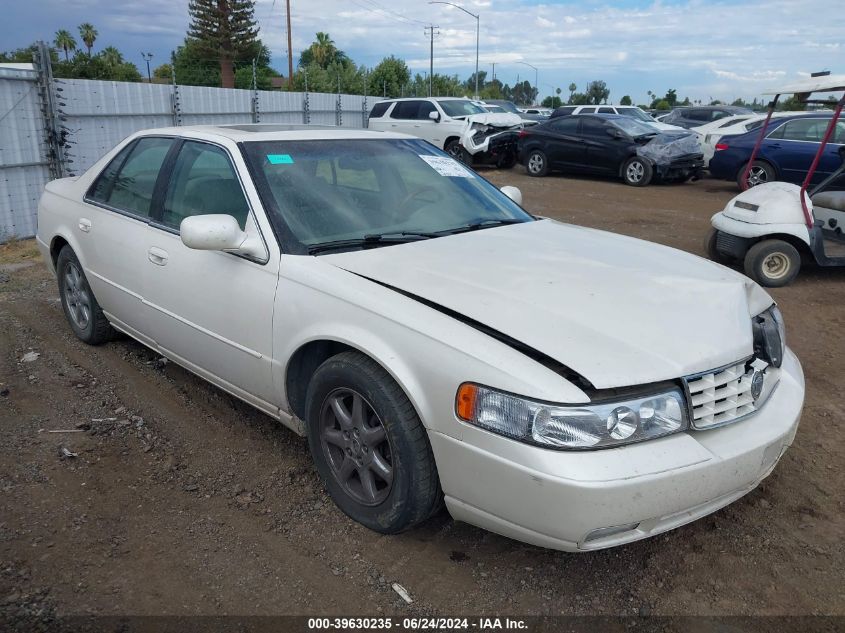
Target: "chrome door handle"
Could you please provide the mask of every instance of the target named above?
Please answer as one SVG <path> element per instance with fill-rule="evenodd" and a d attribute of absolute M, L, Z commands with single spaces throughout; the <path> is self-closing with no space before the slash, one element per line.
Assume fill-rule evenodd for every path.
<path fill-rule="evenodd" d="M 85 218 L 80 218 L 78 222 L 78 227 L 81 231 L 86 233 L 90 232 L 92 227 L 92 223 L 89 219 Z"/>
<path fill-rule="evenodd" d="M 168 259 L 168 255 L 166 251 L 157 247 L 151 247 L 148 251 L 148 257 L 149 261 L 156 265 L 163 266 L 167 264 Z"/>

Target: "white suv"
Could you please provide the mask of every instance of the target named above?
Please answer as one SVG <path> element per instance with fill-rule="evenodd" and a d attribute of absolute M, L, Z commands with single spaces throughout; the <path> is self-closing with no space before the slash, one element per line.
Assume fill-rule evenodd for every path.
<path fill-rule="evenodd" d="M 556 117 L 575 114 L 617 114 L 637 119 L 650 125 L 660 130 L 680 130 L 685 129 L 678 126 L 668 124 L 658 121 L 637 106 L 605 105 L 598 106 L 561 106 L 554 110 L 551 116 Z"/>
<path fill-rule="evenodd" d="M 461 152 L 460 138 L 465 126 L 465 120 L 469 115 L 484 114 L 486 110 L 469 99 L 460 98 L 438 97 L 436 98 L 410 98 L 385 100 L 377 102 L 370 112 L 368 126 L 372 130 L 398 132 L 412 135 L 427 141 L 455 156 L 459 156 Z"/>

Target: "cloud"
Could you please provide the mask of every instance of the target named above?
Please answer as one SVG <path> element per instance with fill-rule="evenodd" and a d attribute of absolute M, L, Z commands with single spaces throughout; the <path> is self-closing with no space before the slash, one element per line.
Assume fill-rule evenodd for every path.
<path fill-rule="evenodd" d="M 676 86 L 679 95 L 694 98 L 752 96 L 768 82 L 775 83 L 809 69 L 835 68 L 845 46 L 840 35 L 845 31 L 845 17 L 838 0 L 652 0 L 565 2 L 512 0 L 454 0 L 480 17 L 480 61 L 488 73 L 496 62 L 496 75 L 511 83 L 519 72 L 523 77 L 527 68 L 515 62 L 522 61 L 538 66 L 540 83 L 546 93 L 558 86 L 604 78 L 615 97 L 626 93 L 642 102 L 648 89 L 661 93 Z M 319 31 L 325 31 L 357 62 L 371 66 L 390 53 L 406 59 L 414 72 L 429 68 L 429 42 L 422 28 L 431 22 L 441 27 L 434 43 L 435 70 L 467 76 L 475 66 L 476 20 L 456 8 L 413 0 L 310 0 L 292 2 L 294 61 Z M 143 3 L 108 0 L 38 0 L 8 3 L 0 29 L 2 48 L 25 46 L 36 39 L 51 39 L 55 30 L 91 20 L 100 30 L 97 46 L 116 45 L 130 58 L 142 45 L 164 61 L 174 47 L 181 43 L 188 21 L 186 0 L 147 0 Z M 256 8 L 262 39 L 270 46 L 276 67 L 286 68 L 285 3 L 281 0 L 258 0 Z"/>

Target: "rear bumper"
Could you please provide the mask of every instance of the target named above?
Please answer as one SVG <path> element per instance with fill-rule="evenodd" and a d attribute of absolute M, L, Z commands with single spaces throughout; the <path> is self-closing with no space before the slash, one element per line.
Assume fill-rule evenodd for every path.
<path fill-rule="evenodd" d="M 803 374 L 795 356 L 789 351 L 784 362 L 781 381 L 767 403 L 753 417 L 718 429 L 686 433 L 622 448 L 583 452 L 550 451 L 523 445 L 514 448 L 514 442 L 474 428 L 466 431 L 463 441 L 437 433 L 430 434 L 447 506 L 453 517 L 515 539 L 549 548 L 571 551 L 600 549 L 643 539 L 682 525 L 713 512 L 746 494 L 770 473 L 794 437 L 799 422 L 804 394 Z"/>

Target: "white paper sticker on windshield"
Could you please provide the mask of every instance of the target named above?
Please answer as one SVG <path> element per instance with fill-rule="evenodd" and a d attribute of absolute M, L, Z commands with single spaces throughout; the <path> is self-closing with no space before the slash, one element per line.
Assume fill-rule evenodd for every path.
<path fill-rule="evenodd" d="M 442 176 L 453 177 L 473 178 L 474 176 L 472 172 L 456 160 L 451 158 L 432 155 L 419 155 L 419 157 L 427 163 Z"/>

